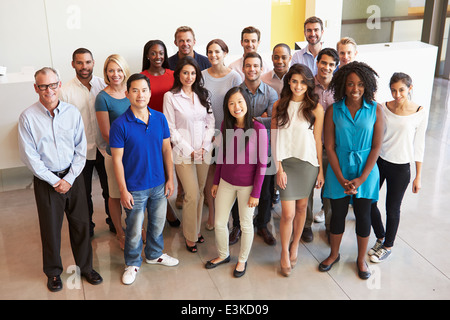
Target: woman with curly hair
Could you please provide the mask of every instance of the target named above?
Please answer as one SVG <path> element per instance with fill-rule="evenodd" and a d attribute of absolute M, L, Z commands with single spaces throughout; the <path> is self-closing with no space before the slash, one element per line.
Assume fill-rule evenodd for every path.
<path fill-rule="evenodd" d="M 280 233 L 282 250 L 280 264 L 283 276 L 289 276 L 297 261 L 297 252 L 306 217 L 306 210 L 309 196 L 314 185 L 318 188 L 322 187 L 324 181 L 322 163 L 322 133 L 324 114 L 323 108 L 318 102 L 318 97 L 314 92 L 315 83 L 313 75 L 309 68 L 301 64 L 294 64 L 285 76 L 281 97 L 273 106 L 271 127 L 273 140 L 272 148 L 277 168 L 276 180 L 279 188 L 282 210 L 280 225 Z"/>
<path fill-rule="evenodd" d="M 185 190 L 185 194 L 182 212 L 183 231 L 186 241 L 186 248 L 191 252 L 197 252 L 196 242 L 200 243 L 205 241 L 200 232 L 200 225 L 202 216 L 204 196 L 203 192 L 209 167 L 210 152 L 212 148 L 212 138 L 214 133 L 215 121 L 210 103 L 208 90 L 203 87 L 203 78 L 199 67 L 194 58 L 188 56 L 179 60 L 174 72 L 174 83 L 172 89 L 164 95 L 163 109 L 168 122 L 173 148 L 174 160 L 176 172 Z"/>
<path fill-rule="evenodd" d="M 330 225 L 330 242 L 331 250 L 330 255 L 318 265 L 321 272 L 329 271 L 333 265 L 340 260 L 339 248 L 345 228 L 345 221 L 350 201 L 352 200 L 356 222 L 356 229 L 358 249 L 357 264 L 358 274 L 361 279 L 368 279 L 371 274 L 366 262 L 365 258 L 371 227 L 371 202 L 378 200 L 379 192 L 379 172 L 376 162 L 381 148 L 384 126 L 383 111 L 381 105 L 374 101 L 374 95 L 377 89 L 377 73 L 367 64 L 360 62 L 353 62 L 340 68 L 331 81 L 330 88 L 334 91 L 335 103 L 327 109 L 325 117 L 324 132 L 325 145 L 331 169 L 328 169 L 325 180 L 324 197 L 330 199 L 332 210 L 332 215 Z"/>

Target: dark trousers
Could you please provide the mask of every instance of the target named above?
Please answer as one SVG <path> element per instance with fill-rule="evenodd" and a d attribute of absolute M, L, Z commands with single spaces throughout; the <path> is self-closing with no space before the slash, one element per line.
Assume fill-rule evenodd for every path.
<path fill-rule="evenodd" d="M 367 237 L 370 235 L 371 225 L 371 207 L 372 199 L 358 198 L 353 197 L 353 208 L 355 216 L 356 223 L 356 234 L 361 237 Z M 333 234 L 340 234 L 344 233 L 345 229 L 345 223 L 351 196 L 338 199 L 330 199 L 332 212 L 331 220 L 330 225 L 330 232 Z"/>
<path fill-rule="evenodd" d="M 90 226 L 92 230 L 95 225 L 92 220 L 93 212 L 92 189 L 92 179 L 93 173 L 94 167 L 98 174 L 102 191 L 102 196 L 104 200 L 105 211 L 107 215 L 106 221 L 108 224 L 112 223 L 109 211 L 108 203 L 109 195 L 107 177 L 103 156 L 97 148 L 96 160 L 86 160 L 86 163 L 82 173 L 83 175 L 85 188 L 86 192 L 88 209 L 90 220 Z"/>
<path fill-rule="evenodd" d="M 54 188 L 46 182 L 34 177 L 34 190 L 38 213 L 42 245 L 43 259 L 43 271 L 49 277 L 59 276 L 63 271 L 60 253 L 61 243 L 61 232 L 64 214 L 65 211 L 68 220 L 70 240 L 72 250 L 76 265 L 80 268 L 81 273 L 89 273 L 92 269 L 92 250 L 89 233 L 89 217 L 83 179 L 81 174 L 74 182 L 70 190 L 65 194 L 60 194 L 54 190 Z"/>
<path fill-rule="evenodd" d="M 384 242 L 384 246 L 389 247 L 393 246 L 397 232 L 400 220 L 400 209 L 403 198 L 410 181 L 410 164 L 394 164 L 380 158 L 376 161 L 380 172 L 380 189 L 386 179 L 386 231 L 384 228 L 379 209 L 376 202 L 373 203 L 371 212 L 372 226 L 375 234 L 378 239 L 385 238 Z"/>
<path fill-rule="evenodd" d="M 261 192 L 258 206 L 257 207 L 257 215 L 255 221 L 255 225 L 258 229 L 265 228 L 269 222 L 271 217 L 272 200 L 274 192 L 274 175 L 265 175 L 265 177 L 261 188 Z M 232 208 L 233 226 L 240 226 L 239 213 L 237 202 L 236 200 Z"/>

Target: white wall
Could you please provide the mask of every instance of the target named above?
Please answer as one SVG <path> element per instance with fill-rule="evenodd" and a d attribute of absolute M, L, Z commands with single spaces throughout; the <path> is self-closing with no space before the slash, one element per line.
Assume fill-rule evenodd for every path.
<path fill-rule="evenodd" d="M 270 57 L 271 7 L 271 0 L 167 0 L 161 1 L 143 0 L 0 0 L 0 66 L 7 66 L 7 76 L 0 76 L 0 142 L 3 150 L 0 154 L 0 192 L 29 186 L 32 176 L 19 159 L 17 147 L 17 121 L 19 113 L 38 99 L 33 87 L 33 71 L 45 66 L 51 66 L 59 70 L 63 84 L 75 76 L 70 63 L 73 51 L 81 46 L 92 50 L 96 64 L 94 73 L 99 76 L 103 76 L 102 69 L 106 57 L 114 53 L 122 54 L 129 64 L 132 72 L 141 72 L 143 46 L 148 40 L 159 39 L 165 42 L 170 56 L 177 51 L 173 43 L 176 27 L 187 25 L 193 28 L 197 38 L 196 51 L 204 55 L 206 44 L 214 38 L 221 38 L 227 43 L 230 53 L 226 62 L 231 62 L 244 53 L 240 44 L 240 35 L 243 28 L 252 25 L 260 29 L 262 34 L 259 52 L 266 57 Z M 17 82 L 10 80 L 18 78 L 26 80 Z"/>
<path fill-rule="evenodd" d="M 143 46 L 148 40 L 157 39 L 164 41 L 170 53 L 176 53 L 176 48 L 173 43 L 175 29 L 183 24 L 193 28 L 197 39 L 196 51 L 205 55 L 205 46 L 213 38 L 222 38 L 230 48 L 230 56 L 238 56 L 242 54 L 240 43 L 240 31 L 251 24 L 260 29 L 262 33 L 260 52 L 270 52 L 271 8 L 271 0 L 193 0 L 189 1 L 175 0 L 153 1 L 143 0 L 2 0 L 0 3 L 0 65 L 7 66 L 9 72 L 19 72 L 23 66 L 32 66 L 37 69 L 46 65 L 51 65 L 60 71 L 63 82 L 72 78 L 74 74 L 70 65 L 72 52 L 79 47 L 86 47 L 93 52 L 96 63 L 95 74 L 101 76 L 104 59 L 111 54 L 118 53 L 125 57 L 133 72 L 140 72 Z"/>

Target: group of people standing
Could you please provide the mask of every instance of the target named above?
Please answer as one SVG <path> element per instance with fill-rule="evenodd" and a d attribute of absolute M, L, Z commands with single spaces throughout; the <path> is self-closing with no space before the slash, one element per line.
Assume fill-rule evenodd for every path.
<path fill-rule="evenodd" d="M 298 259 L 297 252 L 301 238 L 311 236 L 313 189 L 320 189 L 331 250 L 329 256 L 319 264 L 319 271 L 328 271 L 340 259 L 339 250 L 349 204 L 354 207 L 358 248 L 357 267 L 360 278 L 368 279 L 371 273 L 364 259 L 372 226 L 378 239 L 369 253 L 373 262 L 381 262 L 390 255 L 399 222 L 401 201 L 410 180 L 409 162 L 416 162 L 416 176 L 413 183 L 413 192 L 419 191 L 427 120 L 427 111 L 411 102 L 412 80 L 402 72 L 393 75 L 390 85 L 394 100 L 382 105 L 376 102 L 377 73 L 365 63 L 353 61 L 356 55 L 356 44 L 349 38 L 341 39 L 336 49 L 324 47 L 321 41 L 324 26 L 318 17 L 305 20 L 304 31 L 308 45 L 293 56 L 287 44 L 275 45 L 272 56 L 273 70 L 257 52 L 261 36 L 258 29 L 249 26 L 241 32 L 242 57 L 227 67 L 224 62 L 229 49 L 222 39 L 214 39 L 207 44 L 206 57 L 194 51 L 195 33 L 190 27 L 179 27 L 175 33 L 175 44 L 180 50 L 169 59 L 165 44 L 159 40 L 151 40 L 144 45 L 142 71 L 132 75 L 125 59 L 117 54 L 110 55 L 103 65 L 104 80 L 93 75 L 94 59 L 90 50 L 80 48 L 73 53 L 72 64 L 77 76 L 62 87 L 57 71 L 48 67 L 35 72 L 35 88 L 40 100 L 21 114 L 19 121 L 19 144 L 22 160 L 33 171 L 43 250 L 44 269 L 51 292 L 62 289 L 59 249 L 63 211 L 67 214 L 72 247 L 77 265 L 90 284 L 102 283 L 102 277 L 92 269 L 92 250 L 89 237 L 93 235 L 92 175 L 94 166 L 99 176 L 110 230 L 116 233 L 119 245 L 123 249 L 126 267 L 122 277 L 123 284 L 134 283 L 142 262 L 142 249 L 147 263 L 176 267 L 179 261 L 165 253 L 162 233 L 166 220 L 173 227 L 181 225 L 167 200 L 176 192 L 182 208 L 182 227 L 186 250 L 197 253 L 197 245 L 206 241 L 201 233 L 203 206 L 206 201 L 209 211 L 206 229 L 214 230 L 218 256 L 205 264 L 208 270 L 230 261 L 229 245 L 241 238 L 239 257 L 233 274 L 237 278 L 245 274 L 254 236 L 254 226 L 267 244 L 273 245 L 277 242 L 268 229 L 274 192 L 279 189 L 282 209 L 280 224 L 281 257 L 280 266 L 283 276 L 289 276 Z M 385 230 L 377 205 L 379 190 L 385 179 L 388 186 L 386 206 L 387 221 Z M 231 233 L 228 227 L 230 212 L 234 218 Z M 125 211 L 126 228 L 122 226 L 122 207 Z M 147 225 L 143 226 L 147 211 Z"/>

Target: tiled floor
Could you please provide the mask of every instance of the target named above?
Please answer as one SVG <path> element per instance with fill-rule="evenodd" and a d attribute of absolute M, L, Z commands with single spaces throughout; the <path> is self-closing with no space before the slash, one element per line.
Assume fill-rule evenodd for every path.
<path fill-rule="evenodd" d="M 29 189 L 0 193 L 0 299 L 144 299 L 233 300 L 342 299 L 346 300 L 371 299 L 450 299 L 450 216 L 447 206 L 450 195 L 450 170 L 448 164 L 450 160 L 450 84 L 447 80 L 436 79 L 429 123 L 423 174 L 423 188 L 418 195 L 412 194 L 409 188 L 406 194 L 402 209 L 402 219 L 392 256 L 382 264 L 370 264 L 373 276 L 367 281 L 359 280 L 355 266 L 356 254 L 356 243 L 353 214 L 349 212 L 346 229 L 341 248 L 341 260 L 327 273 L 318 272 L 318 265 L 330 252 L 326 241 L 323 223 L 313 225 L 314 242 L 301 244 L 299 251 L 299 263 L 288 279 L 279 274 L 280 243 L 273 247 L 266 246 L 260 237 L 256 236 L 250 256 L 246 275 L 238 280 L 232 276 L 240 243 L 231 247 L 232 263 L 208 271 L 203 267 L 206 261 L 216 256 L 213 232 L 202 229 L 206 242 L 199 245 L 199 252 L 195 254 L 186 251 L 180 228 L 172 228 L 167 225 L 164 232 L 165 251 L 180 260 L 180 264 L 173 268 L 143 264 L 135 284 L 126 286 L 121 283 L 124 259 L 114 235 L 110 233 L 105 223 L 98 181 L 95 181 L 95 221 L 97 225 L 92 242 L 95 268 L 103 277 L 105 282 L 95 287 L 83 281 L 78 282 L 71 268 L 73 261 L 67 231 L 63 236 L 62 255 L 65 271 L 62 275 L 64 289 L 57 293 L 50 293 L 46 287 L 46 278 L 42 271 L 41 249 L 38 223 L 33 191 Z M 279 240 L 279 205 L 274 210 L 270 228 Z M 315 204 L 316 212 L 320 204 L 317 200 Z M 375 241 L 372 233 L 370 245 Z"/>

